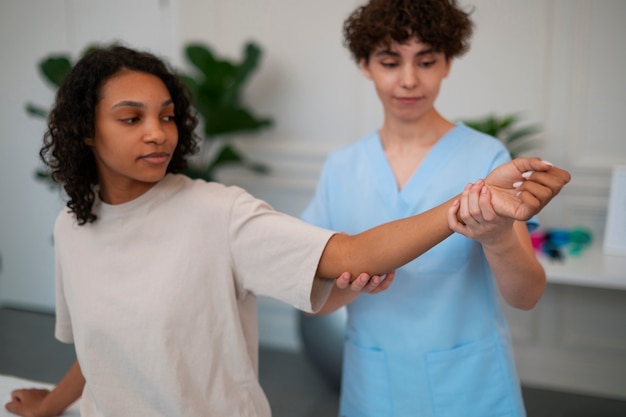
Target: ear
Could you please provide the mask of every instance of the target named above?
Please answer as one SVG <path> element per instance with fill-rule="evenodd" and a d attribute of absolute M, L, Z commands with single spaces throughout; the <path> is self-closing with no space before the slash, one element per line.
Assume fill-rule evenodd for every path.
<path fill-rule="evenodd" d="M 372 79 L 371 72 L 369 66 L 369 62 L 366 58 L 361 58 L 359 61 L 359 66 L 362 72 L 365 76 L 367 78 L 371 80 Z"/>

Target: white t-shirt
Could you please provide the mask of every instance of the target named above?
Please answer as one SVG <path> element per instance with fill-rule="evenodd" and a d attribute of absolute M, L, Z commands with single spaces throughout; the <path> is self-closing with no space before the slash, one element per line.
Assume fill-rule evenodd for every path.
<path fill-rule="evenodd" d="M 75 217 L 63 209 L 55 224 L 57 290 L 57 312 L 56 337 L 63 342 L 74 343 L 86 382 L 81 402 L 81 416 L 270 416 L 269 404 L 258 382 L 258 337 L 256 295 L 272 296 L 305 311 L 314 311 L 323 305 L 333 284 L 333 280 L 313 280 L 323 250 L 332 233 L 276 211 L 239 188 L 192 180 L 184 176 L 170 174 L 141 197 L 124 204 L 108 205 L 98 201 L 94 207 L 98 220 L 78 227 Z"/>

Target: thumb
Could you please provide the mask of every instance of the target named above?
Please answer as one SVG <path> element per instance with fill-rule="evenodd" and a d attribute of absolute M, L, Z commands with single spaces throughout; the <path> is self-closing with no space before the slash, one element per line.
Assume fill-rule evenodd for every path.
<path fill-rule="evenodd" d="M 5 404 L 5 407 L 9 412 L 20 415 L 21 403 L 18 401 L 14 400 Z"/>

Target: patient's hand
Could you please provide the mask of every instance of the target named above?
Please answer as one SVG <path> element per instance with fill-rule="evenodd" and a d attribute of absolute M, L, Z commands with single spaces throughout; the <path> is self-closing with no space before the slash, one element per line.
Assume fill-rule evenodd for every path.
<path fill-rule="evenodd" d="M 570 173 L 537 158 L 517 158 L 496 168 L 484 180 L 492 194 L 491 202 L 495 211 L 499 215 L 518 220 L 527 220 L 540 211 L 550 202 L 571 179 Z"/>
<path fill-rule="evenodd" d="M 11 401 L 5 404 L 5 408 L 12 413 L 25 417 L 39 417 L 45 415 L 40 413 L 41 404 L 50 393 L 50 390 L 44 389 L 20 389 L 12 391 L 11 395 Z"/>

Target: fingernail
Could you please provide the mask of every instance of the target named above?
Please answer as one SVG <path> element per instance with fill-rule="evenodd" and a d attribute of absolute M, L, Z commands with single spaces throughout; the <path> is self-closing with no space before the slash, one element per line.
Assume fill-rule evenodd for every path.
<path fill-rule="evenodd" d="M 550 162 L 545 160 L 542 160 L 542 162 L 548 165 L 552 166 L 555 165 Z"/>
<path fill-rule="evenodd" d="M 481 190 L 481 194 L 486 194 L 487 190 L 487 187 L 483 187 Z"/>
<path fill-rule="evenodd" d="M 517 181 L 519 182 L 515 182 L 513 185 L 514 188 L 518 188 L 524 183 L 521 181 Z"/>
<path fill-rule="evenodd" d="M 523 178 L 527 178 L 526 179 L 530 178 L 533 173 L 533 171 L 527 171 L 521 174 Z"/>

